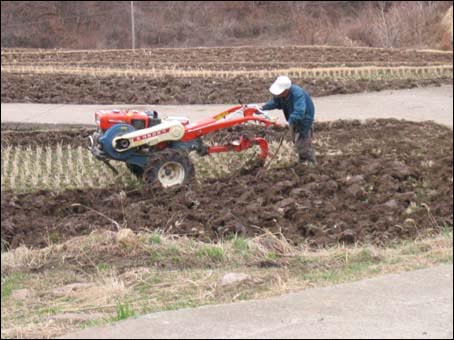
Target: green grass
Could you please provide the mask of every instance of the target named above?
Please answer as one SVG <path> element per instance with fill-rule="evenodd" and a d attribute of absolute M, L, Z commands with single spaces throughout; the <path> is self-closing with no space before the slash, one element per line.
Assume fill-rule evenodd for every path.
<path fill-rule="evenodd" d="M 131 317 L 135 316 L 135 312 L 128 303 L 123 304 L 119 302 L 116 305 L 116 316 L 111 320 L 114 321 L 118 321 L 130 318 Z"/>
<path fill-rule="evenodd" d="M 157 245 L 161 244 L 161 235 L 156 233 L 154 233 L 150 235 L 149 240 L 151 244 L 157 244 Z"/>
<path fill-rule="evenodd" d="M 61 312 L 61 309 L 57 307 L 46 307 L 39 309 L 37 312 L 37 314 L 41 316 L 46 317 L 50 315 L 55 315 Z"/>
<path fill-rule="evenodd" d="M 269 252 L 266 257 L 267 261 L 268 260 L 274 261 L 279 259 L 279 255 L 277 253 L 273 252 Z"/>
<path fill-rule="evenodd" d="M 164 311 L 169 311 L 181 309 L 186 308 L 190 308 L 195 307 L 198 305 L 197 302 L 190 299 L 182 299 L 182 300 L 166 305 L 165 309 L 161 310 Z"/>
<path fill-rule="evenodd" d="M 235 236 L 232 241 L 232 245 L 235 250 L 239 253 L 242 254 L 246 253 L 249 249 L 248 240 L 245 238 L 241 236 L 235 235 Z"/>
<path fill-rule="evenodd" d="M 453 237 L 453 227 L 452 225 L 444 224 L 440 226 L 440 230 L 441 234 L 442 234 L 448 237 Z"/>
<path fill-rule="evenodd" d="M 225 257 L 225 253 L 223 248 L 219 246 L 203 246 L 196 252 L 196 256 L 200 258 L 205 258 L 212 261 L 216 263 L 221 262 L 223 261 Z"/>
<path fill-rule="evenodd" d="M 360 251 L 354 254 L 349 256 L 346 261 L 349 264 L 362 263 L 369 264 L 373 264 L 379 262 L 380 260 L 379 256 L 375 254 L 369 249 L 361 249 Z"/>
<path fill-rule="evenodd" d="M 106 263 L 102 263 L 104 262 L 97 264 L 96 268 L 97 268 L 98 271 L 102 272 L 106 272 L 112 269 L 112 266 Z"/>
<path fill-rule="evenodd" d="M 21 283 L 25 278 L 25 276 L 19 273 L 17 273 L 7 276 L 2 275 L 1 280 L 1 297 L 2 301 L 10 297 L 13 291 L 13 290 L 22 288 L 21 287 Z"/>
<path fill-rule="evenodd" d="M 171 245 L 167 247 L 161 247 L 158 249 L 153 248 L 149 250 L 150 261 L 156 265 L 161 264 L 169 264 L 177 266 L 184 261 L 182 254 L 176 245 Z M 160 244 L 153 244 L 158 246 Z"/>
<path fill-rule="evenodd" d="M 372 264 L 368 262 L 356 262 L 336 268 L 332 269 L 320 269 L 312 270 L 306 273 L 302 276 L 304 280 L 313 283 L 317 285 L 329 285 L 342 283 L 357 280 L 363 277 L 371 275 L 375 275 L 380 272 L 380 268 L 374 268 Z"/>

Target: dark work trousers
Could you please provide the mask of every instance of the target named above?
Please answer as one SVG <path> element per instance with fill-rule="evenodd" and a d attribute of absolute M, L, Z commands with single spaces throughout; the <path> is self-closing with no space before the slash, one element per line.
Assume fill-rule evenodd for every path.
<path fill-rule="evenodd" d="M 299 156 L 299 161 L 302 162 L 308 161 L 314 164 L 316 163 L 315 153 L 312 146 L 313 129 L 312 127 L 304 134 L 298 126 L 294 126 L 292 130 L 293 139 L 297 152 Z"/>

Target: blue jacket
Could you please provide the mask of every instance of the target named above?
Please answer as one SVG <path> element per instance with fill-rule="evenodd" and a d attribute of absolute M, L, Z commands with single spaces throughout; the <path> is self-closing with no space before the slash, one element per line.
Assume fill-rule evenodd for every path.
<path fill-rule="evenodd" d="M 314 119 L 314 104 L 309 94 L 300 87 L 292 84 L 288 97 L 284 98 L 275 97 L 264 105 L 261 109 L 266 110 L 280 109 L 283 110 L 285 117 L 289 124 L 295 125 L 298 127 L 302 126 L 311 127 Z"/>

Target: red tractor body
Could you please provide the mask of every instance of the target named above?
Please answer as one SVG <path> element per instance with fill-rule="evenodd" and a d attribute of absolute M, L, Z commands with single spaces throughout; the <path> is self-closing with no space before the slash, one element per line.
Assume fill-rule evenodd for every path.
<path fill-rule="evenodd" d="M 157 113 L 154 111 L 148 112 L 144 112 L 124 110 L 113 110 L 111 111 L 99 111 L 95 112 L 95 119 L 96 123 L 101 130 L 106 131 L 111 127 L 118 124 L 127 124 L 132 126 L 136 129 L 144 129 L 158 124 L 162 121 L 157 117 Z"/>
<path fill-rule="evenodd" d="M 99 130 L 90 137 L 90 149 L 95 156 L 108 164 L 109 160 L 124 161 L 133 173 L 144 178 L 145 182 L 151 183 L 157 180 L 165 186 L 169 186 L 182 183 L 188 180 L 194 171 L 187 154 L 191 151 L 195 151 L 202 155 L 233 151 L 239 152 L 257 145 L 261 150 L 260 157 L 263 162 L 268 156 L 268 145 L 265 139 L 260 137 L 249 138 L 242 136 L 238 139 L 226 144 L 208 146 L 203 143 L 202 137 L 213 132 L 250 122 L 258 123 L 266 127 L 279 125 L 265 113 L 260 111 L 255 107 L 240 105 L 202 120 L 190 124 L 188 119 L 179 117 L 170 117 L 161 120 L 156 111 L 141 112 L 124 110 L 102 111 L 95 112 L 95 120 Z"/>

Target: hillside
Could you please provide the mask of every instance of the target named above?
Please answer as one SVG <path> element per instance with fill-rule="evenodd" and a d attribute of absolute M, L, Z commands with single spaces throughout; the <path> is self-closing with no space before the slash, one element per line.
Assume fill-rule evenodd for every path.
<path fill-rule="evenodd" d="M 255 45 L 272 46 L 289 44 L 310 45 L 360 46 L 396 48 L 452 48 L 446 36 L 446 28 L 441 22 L 452 2 L 444 1 L 361 1 L 236 1 L 220 2 L 186 1 L 177 2 L 165 1 L 134 2 L 135 48 Z M 131 2 L 75 1 L 1 1 L 1 47 L 95 49 L 128 48 L 132 47 L 131 34 Z"/>

